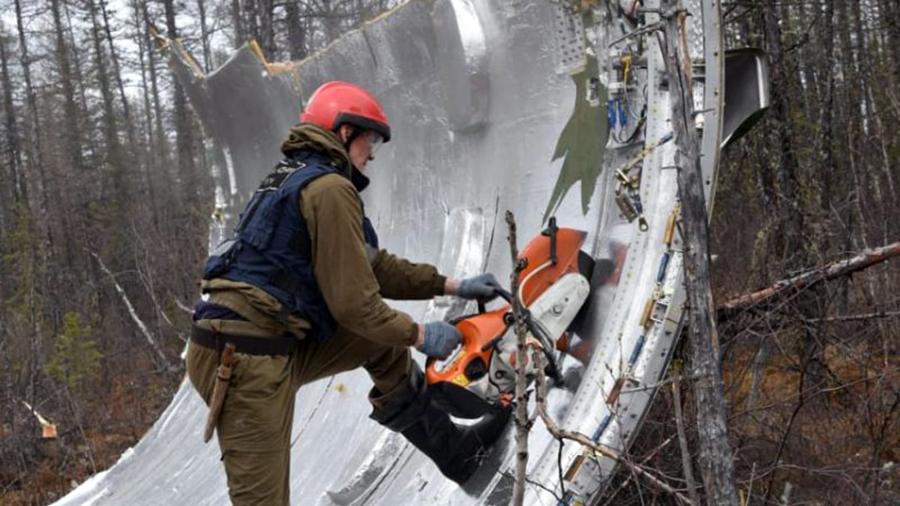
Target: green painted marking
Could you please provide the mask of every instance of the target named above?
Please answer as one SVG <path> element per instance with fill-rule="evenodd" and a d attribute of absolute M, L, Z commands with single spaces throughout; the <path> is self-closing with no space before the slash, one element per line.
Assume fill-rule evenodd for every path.
<path fill-rule="evenodd" d="M 581 195 L 582 213 L 587 214 L 591 197 L 594 192 L 602 167 L 602 162 L 608 136 L 607 107 L 607 90 L 601 83 L 597 83 L 598 96 L 593 106 L 588 99 L 588 88 L 591 77 L 598 77 L 598 61 L 593 55 L 587 55 L 587 62 L 584 68 L 571 76 L 576 86 L 574 110 L 569 120 L 559 136 L 552 160 L 565 158 L 543 218 L 545 222 L 559 206 L 569 189 L 577 182 L 581 181 Z"/>

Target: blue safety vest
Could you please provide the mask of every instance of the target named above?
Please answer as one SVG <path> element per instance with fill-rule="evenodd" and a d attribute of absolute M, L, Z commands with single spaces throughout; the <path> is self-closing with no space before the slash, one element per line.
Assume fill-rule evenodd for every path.
<path fill-rule="evenodd" d="M 234 238 L 224 242 L 208 256 L 203 279 L 222 278 L 251 284 L 274 296 L 282 305 L 281 319 L 292 313 L 311 322 L 314 337 L 324 341 L 334 334 L 337 325 L 325 302 L 313 272 L 309 233 L 299 205 L 301 192 L 311 181 L 328 174 L 341 174 L 325 156 L 312 152 L 301 152 L 280 162 L 262 182 L 241 214 Z M 366 243 L 378 249 L 377 235 L 363 208 L 363 230 Z M 362 180 L 353 182 L 360 192 L 368 181 L 360 174 Z"/>

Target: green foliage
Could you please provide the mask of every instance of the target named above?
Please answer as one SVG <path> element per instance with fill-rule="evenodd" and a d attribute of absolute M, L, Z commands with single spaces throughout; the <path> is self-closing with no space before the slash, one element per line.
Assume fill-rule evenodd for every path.
<path fill-rule="evenodd" d="M 3 266 L 9 268 L 3 275 L 13 288 L 8 298 L 9 310 L 15 314 L 26 315 L 30 306 L 35 283 L 35 267 L 33 259 L 33 251 L 35 246 L 34 231 L 29 211 L 24 205 L 20 204 L 15 207 L 15 217 L 14 226 L 8 232 L 1 257 Z"/>
<path fill-rule="evenodd" d="M 99 368 L 102 355 L 97 349 L 95 341 L 90 339 L 92 332 L 90 327 L 82 323 L 79 314 L 75 312 L 67 312 L 64 317 L 64 325 L 63 332 L 54 338 L 54 352 L 47 364 L 48 373 L 56 380 L 66 384 L 70 388 L 76 388 L 86 381 L 95 377 Z"/>

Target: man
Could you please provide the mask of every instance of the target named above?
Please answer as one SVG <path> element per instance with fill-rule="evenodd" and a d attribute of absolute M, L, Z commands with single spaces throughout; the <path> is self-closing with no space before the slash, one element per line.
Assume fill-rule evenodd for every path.
<path fill-rule="evenodd" d="M 381 298 L 425 299 L 444 294 L 483 300 L 494 298 L 497 282 L 490 273 L 460 281 L 443 277 L 432 265 L 412 263 L 379 249 L 377 234 L 365 214 L 359 194 L 370 182 L 363 172 L 379 144 L 390 140 L 390 126 L 381 105 L 366 90 L 345 82 L 330 82 L 319 87 L 281 148 L 286 158 L 265 178 L 241 215 L 234 240 L 209 256 L 201 288 L 209 297 L 196 305 L 187 362 L 189 378 L 209 405 L 223 348 L 227 342 L 235 346 L 235 362 L 216 428 L 228 480 L 229 494 L 234 504 L 288 504 L 290 438 L 295 394 L 302 384 L 364 366 L 374 384 L 369 395 L 373 420 L 402 435 L 433 460 L 443 474 L 461 484 L 476 470 L 481 453 L 500 436 L 509 416 L 508 410 L 466 428 L 455 425 L 446 414 L 430 402 L 423 373 L 410 354 L 410 346 L 431 357 L 446 358 L 461 341 L 456 328 L 444 322 L 415 323 L 410 316 L 389 307 Z"/>

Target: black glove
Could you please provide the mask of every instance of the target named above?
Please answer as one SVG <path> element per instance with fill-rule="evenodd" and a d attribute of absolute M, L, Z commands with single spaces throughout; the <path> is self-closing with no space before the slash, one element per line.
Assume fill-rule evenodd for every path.
<path fill-rule="evenodd" d="M 452 325 L 443 321 L 436 321 L 425 324 L 424 329 L 424 342 L 419 351 L 430 357 L 438 358 L 442 360 L 447 358 L 460 343 L 461 339 L 461 335 L 457 329 Z"/>
<path fill-rule="evenodd" d="M 498 291 L 501 287 L 492 273 L 486 273 L 480 275 L 462 280 L 457 290 L 456 295 L 462 298 L 469 299 L 476 299 L 482 302 L 488 302 L 498 296 Z"/>

